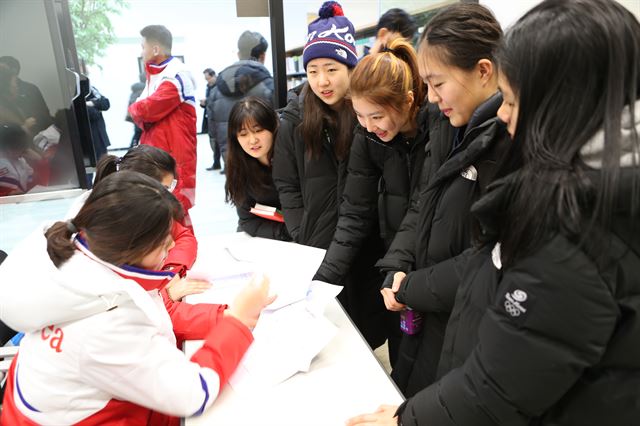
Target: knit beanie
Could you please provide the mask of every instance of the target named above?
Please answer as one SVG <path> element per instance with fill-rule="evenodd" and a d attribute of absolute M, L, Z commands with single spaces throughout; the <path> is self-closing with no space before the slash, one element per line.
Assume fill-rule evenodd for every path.
<path fill-rule="evenodd" d="M 303 64 L 305 71 L 309 61 L 318 58 L 331 58 L 344 64 L 349 68 L 353 68 L 357 62 L 357 56 L 353 25 L 343 14 L 342 8 L 338 2 L 334 1 L 325 1 L 319 11 L 319 17 L 308 25 L 308 31 L 307 42 L 303 51 Z"/>

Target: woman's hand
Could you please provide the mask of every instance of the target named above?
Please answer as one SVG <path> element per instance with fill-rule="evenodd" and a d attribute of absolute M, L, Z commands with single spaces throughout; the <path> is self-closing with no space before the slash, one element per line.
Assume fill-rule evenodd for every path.
<path fill-rule="evenodd" d="M 276 299 L 276 295 L 269 297 L 269 279 L 261 275 L 254 275 L 249 284 L 238 294 L 228 310 L 228 314 L 233 316 L 250 328 L 255 327 L 262 310 Z"/>
<path fill-rule="evenodd" d="M 347 420 L 346 425 L 349 426 L 398 426 L 397 417 L 395 416 L 398 406 L 390 405 L 382 405 L 373 413 L 360 415 Z"/>
<path fill-rule="evenodd" d="M 406 273 L 402 272 L 395 272 L 393 279 L 393 283 L 391 289 L 387 288 L 383 288 L 381 291 L 384 301 L 386 308 L 391 311 L 401 311 L 406 309 L 406 305 L 399 303 L 396 299 L 395 295 L 399 290 L 401 284 L 403 280 L 406 276 Z"/>
<path fill-rule="evenodd" d="M 185 278 L 180 278 L 180 276 L 176 274 L 172 280 L 168 283 L 166 289 L 169 297 L 173 302 L 179 301 L 184 297 L 193 294 L 199 294 L 209 289 L 212 285 L 208 281 Z"/>

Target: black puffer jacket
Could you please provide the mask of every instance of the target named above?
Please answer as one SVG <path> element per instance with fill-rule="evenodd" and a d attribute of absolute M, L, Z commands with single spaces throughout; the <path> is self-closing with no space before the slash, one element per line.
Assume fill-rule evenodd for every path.
<path fill-rule="evenodd" d="M 249 193 L 242 204 L 236 206 L 237 213 L 239 218 L 238 225 L 239 230 L 243 231 L 252 236 L 285 241 L 291 240 L 284 223 L 271 220 L 260 217 L 251 213 L 250 210 L 256 203 L 281 209 L 279 197 L 275 187 L 271 180 L 268 187 L 263 187 L 259 194 L 253 194 Z"/>
<path fill-rule="evenodd" d="M 316 279 L 334 283 L 340 283 L 368 235 L 375 231 L 378 220 L 380 235 L 388 248 L 397 231 L 407 210 L 411 193 L 417 185 L 424 160 L 426 140 L 428 136 L 427 121 L 427 110 L 426 106 L 419 111 L 417 118 L 418 130 L 414 137 L 409 138 L 399 134 L 391 142 L 384 142 L 360 126 L 357 126 L 350 154 L 347 179 L 335 234 L 323 261 L 316 274 Z"/>
<path fill-rule="evenodd" d="M 602 231 L 594 231 L 584 246 L 560 233 L 553 235 L 531 254 L 502 269 L 499 246 L 489 246 L 489 252 L 481 251 L 471 259 L 464 276 L 449 326 L 440 370 L 451 370 L 437 382 L 415 395 L 400 408 L 402 425 L 408 426 L 428 424 L 437 426 L 534 425 L 625 426 L 638 424 L 640 413 L 640 231 L 637 218 L 630 218 L 630 200 L 622 196 L 614 213 L 612 231 L 604 234 L 604 246 L 597 237 Z M 510 181 L 508 176 L 474 207 L 487 227 L 497 222 L 484 218 L 498 215 L 503 210 Z M 631 190 L 631 170 L 622 170 L 621 183 Z M 598 172 L 591 172 L 592 182 L 599 182 Z"/>
<path fill-rule="evenodd" d="M 237 102 L 249 96 L 257 96 L 271 104 L 274 90 L 273 78 L 261 62 L 250 60 L 240 60 L 220 72 L 217 78 L 215 87 L 208 97 L 206 105 L 207 111 L 207 117 L 209 121 L 210 136 L 214 137 L 220 146 L 223 158 L 226 152 L 228 121 L 231 110 Z"/>
<path fill-rule="evenodd" d="M 337 160 L 329 132 L 325 132 L 324 144 L 320 158 L 310 158 L 306 152 L 305 145 L 299 126 L 302 121 L 304 89 L 307 85 L 297 88 L 298 92 L 289 92 L 289 102 L 282 112 L 280 125 L 276 137 L 273 160 L 273 179 L 279 195 L 285 220 L 289 233 L 295 242 L 324 249 L 328 248 L 334 233 L 338 215 L 338 208 L 341 200 L 347 172 L 347 160 Z"/>
<path fill-rule="evenodd" d="M 413 247 L 402 247 L 402 255 L 415 252 L 415 267 L 420 270 L 455 257 L 470 247 L 473 221 L 470 212 L 471 203 L 480 197 L 493 178 L 503 153 L 509 146 L 510 142 L 504 126 L 496 117 L 496 113 L 503 100 L 499 93 L 491 97 L 477 108 L 470 120 L 460 144 L 450 152 L 445 161 L 421 188 L 419 198 L 419 213 L 409 218 L 417 221 Z M 394 367 L 392 375 L 401 389 L 409 396 L 431 384 L 435 379 L 446 326 L 450 311 L 424 312 L 423 329 L 419 334 L 403 336 L 399 358 Z M 439 144 L 431 149 L 443 151 L 446 142 L 438 135 L 434 135 L 433 141 Z M 379 265 L 396 255 L 393 246 Z M 415 280 L 414 274 L 408 274 L 407 282 Z M 455 294 L 455 284 L 451 282 L 452 288 L 450 294 Z M 443 134 L 450 135 L 449 131 L 443 126 Z M 437 161 L 438 157 L 432 156 L 433 161 Z M 450 148 L 453 140 L 448 140 Z"/>
<path fill-rule="evenodd" d="M 341 161 L 336 158 L 329 132 L 325 132 L 325 140 L 320 158 L 312 158 L 307 154 L 299 125 L 302 121 L 303 113 L 303 100 L 309 85 L 304 85 L 288 93 L 289 103 L 282 112 L 280 127 L 277 133 L 273 161 L 273 179 L 279 194 L 284 217 L 289 233 L 295 242 L 325 249 L 329 247 L 333 237 L 338 219 L 338 212 L 347 176 L 347 159 Z M 345 287 L 338 297 L 343 306 L 370 345 L 376 347 L 383 343 L 387 333 L 386 327 L 387 317 L 379 292 L 382 277 L 373 265 L 384 252 L 383 243 L 376 232 L 368 237 L 352 264 L 348 275 L 342 283 Z"/>

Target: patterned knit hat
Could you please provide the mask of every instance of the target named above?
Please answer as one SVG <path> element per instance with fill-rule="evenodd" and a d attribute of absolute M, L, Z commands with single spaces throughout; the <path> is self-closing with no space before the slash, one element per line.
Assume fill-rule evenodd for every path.
<path fill-rule="evenodd" d="M 353 25 L 343 14 L 342 8 L 339 3 L 332 1 L 326 1 L 319 10 L 319 18 L 309 24 L 308 31 L 307 42 L 303 51 L 303 65 L 306 70 L 308 62 L 317 58 L 332 58 L 344 64 L 348 67 L 353 68 L 357 62 L 357 57 Z"/>

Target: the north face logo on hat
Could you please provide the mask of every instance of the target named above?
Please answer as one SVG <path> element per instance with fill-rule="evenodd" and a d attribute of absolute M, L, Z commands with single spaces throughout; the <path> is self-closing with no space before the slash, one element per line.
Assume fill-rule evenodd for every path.
<path fill-rule="evenodd" d="M 346 59 L 347 59 L 347 55 L 348 56 L 346 51 L 342 49 L 335 49 L 336 54 L 337 54 L 342 57 Z"/>

